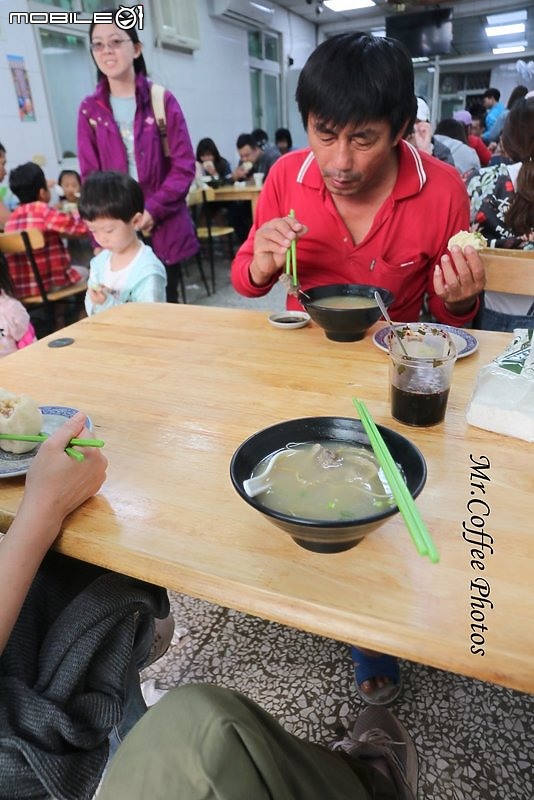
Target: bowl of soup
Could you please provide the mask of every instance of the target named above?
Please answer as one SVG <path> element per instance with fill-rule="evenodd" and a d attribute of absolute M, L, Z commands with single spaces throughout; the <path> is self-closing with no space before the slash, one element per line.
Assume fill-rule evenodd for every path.
<path fill-rule="evenodd" d="M 289 534 L 297 544 L 306 549 L 322 553 L 334 553 L 353 548 L 366 536 L 399 512 L 389 487 L 359 420 L 341 417 L 311 417 L 284 421 L 266 428 L 252 435 L 237 448 L 231 460 L 230 475 L 234 487 L 242 499 L 272 523 Z M 426 463 L 420 451 L 404 436 L 379 424 L 379 429 L 414 498 L 420 493 L 426 481 Z M 250 495 L 250 480 L 261 476 L 268 471 L 264 490 Z"/>
<path fill-rule="evenodd" d="M 392 304 L 394 297 L 390 291 L 373 286 L 354 284 L 331 284 L 305 290 L 309 300 L 303 300 L 306 310 L 314 322 L 324 329 L 327 337 L 333 341 L 344 342 L 356 341 L 362 339 L 367 331 L 381 316 L 380 310 L 374 298 L 374 292 L 378 291 L 386 307 Z"/>

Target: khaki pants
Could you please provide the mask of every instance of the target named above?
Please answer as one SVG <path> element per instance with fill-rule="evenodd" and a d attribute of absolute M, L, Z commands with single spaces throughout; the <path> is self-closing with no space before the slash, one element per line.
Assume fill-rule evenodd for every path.
<path fill-rule="evenodd" d="M 189 685 L 171 691 L 139 721 L 120 747 L 105 776 L 98 800 L 394 800 L 396 795 L 388 781 L 366 763 L 300 740 L 286 732 L 273 718 L 254 703 L 238 693 L 208 685 Z"/>

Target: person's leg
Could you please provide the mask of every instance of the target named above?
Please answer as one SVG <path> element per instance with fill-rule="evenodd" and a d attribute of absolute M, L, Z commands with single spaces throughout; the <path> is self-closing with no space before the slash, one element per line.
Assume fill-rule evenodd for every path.
<path fill-rule="evenodd" d="M 375 757 L 371 752 L 367 760 L 353 757 L 345 752 L 333 752 L 298 739 L 285 731 L 273 718 L 254 703 L 238 693 L 212 686 L 192 685 L 173 690 L 149 710 L 128 736 L 111 763 L 99 794 L 99 800 L 185 800 L 313 800 L 396 800 L 403 797 L 395 788 L 394 782 L 369 763 Z"/>
<path fill-rule="evenodd" d="M 371 705 L 389 705 L 397 698 L 401 690 L 401 678 L 399 664 L 395 657 L 359 647 L 352 646 L 351 653 L 354 669 L 356 689 L 359 695 L 363 700 Z"/>
<path fill-rule="evenodd" d="M 166 294 L 166 301 L 169 303 L 178 303 L 178 282 L 180 274 L 180 263 L 176 264 L 164 264 L 167 277 Z"/>
<path fill-rule="evenodd" d="M 114 727 L 109 737 L 109 757 L 113 757 L 122 741 L 147 710 L 141 689 L 140 672 L 163 656 L 170 644 L 174 630 L 174 617 L 170 614 L 162 619 L 146 616 L 139 618 L 132 656 L 129 666 L 125 684 L 126 688 L 123 714 L 120 723 Z"/>

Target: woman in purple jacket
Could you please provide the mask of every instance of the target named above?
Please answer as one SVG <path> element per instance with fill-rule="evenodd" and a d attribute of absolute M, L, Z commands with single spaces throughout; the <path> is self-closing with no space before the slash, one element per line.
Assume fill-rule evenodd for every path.
<path fill-rule="evenodd" d="M 164 100 L 169 156 L 164 156 L 161 136 L 154 117 L 150 87 L 140 41 L 135 27 L 123 30 L 113 24 L 92 24 L 90 28 L 91 49 L 97 69 L 98 83 L 95 93 L 85 98 L 80 105 L 78 120 L 78 157 L 83 178 L 95 171 L 113 170 L 127 172 L 141 184 L 145 198 L 145 210 L 139 229 L 151 238 L 153 248 L 167 270 L 167 302 L 178 302 L 177 286 L 179 263 L 197 253 L 199 245 L 185 199 L 195 174 L 195 158 L 184 116 L 178 103 L 171 93 L 165 89 Z"/>

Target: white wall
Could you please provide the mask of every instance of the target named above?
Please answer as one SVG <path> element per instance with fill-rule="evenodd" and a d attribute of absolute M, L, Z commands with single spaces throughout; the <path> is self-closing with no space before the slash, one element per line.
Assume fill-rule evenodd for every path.
<path fill-rule="evenodd" d="M 147 66 L 151 79 L 168 87 L 175 95 L 183 108 L 194 147 L 200 138 L 208 136 L 214 139 L 223 155 L 234 165 L 237 160 L 235 142 L 238 134 L 252 129 L 252 115 L 249 80 L 247 34 L 246 29 L 227 21 L 209 17 L 207 0 L 197 0 L 202 47 L 190 54 L 154 47 L 155 37 L 151 13 L 145 14 L 145 28 L 141 34 Z M 56 178 L 61 165 L 58 160 L 40 66 L 37 45 L 37 30 L 28 25 L 8 25 L 8 11 L 28 11 L 28 0 L 0 0 L 0 139 L 8 153 L 8 166 L 12 167 L 39 154 L 44 154 L 46 176 Z M 315 46 L 316 38 L 314 25 L 280 8 L 273 16 L 272 29 L 281 33 L 283 38 L 283 90 L 289 55 L 293 60 L 293 70 L 301 68 Z M 20 122 L 16 98 L 6 57 L 8 53 L 25 57 L 35 108 L 36 122 Z M 292 131 L 297 144 L 304 143 L 305 138 L 300 128 Z M 64 58 L 64 79 L 71 85 L 68 59 Z M 66 112 L 77 115 L 76 103 L 72 102 Z M 294 105 L 292 97 L 285 102 Z"/>
<path fill-rule="evenodd" d="M 50 177 L 57 177 L 57 158 L 44 84 L 42 79 L 36 39 L 36 29 L 28 25 L 8 25 L 8 15 L 10 11 L 27 11 L 27 0 L 0 0 L 0 140 L 6 149 L 9 169 L 36 156 L 43 156 L 45 164 L 44 169 Z M 20 121 L 19 110 L 11 73 L 7 60 L 7 54 L 24 57 L 34 105 L 36 121 Z"/>

